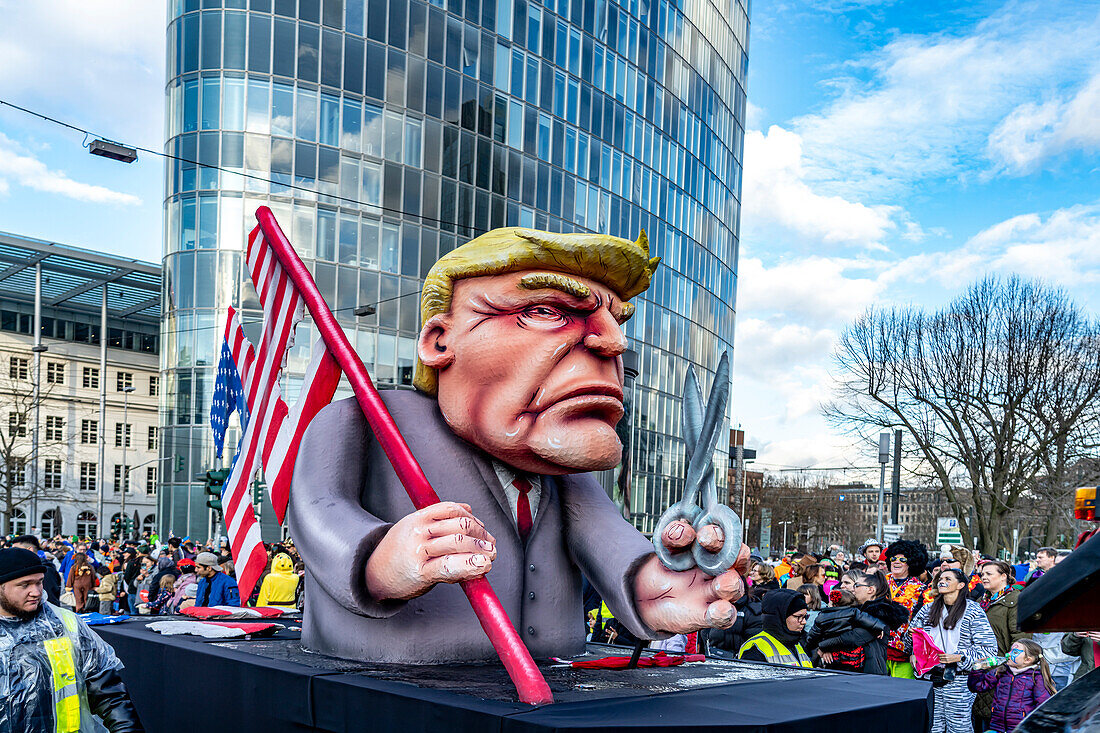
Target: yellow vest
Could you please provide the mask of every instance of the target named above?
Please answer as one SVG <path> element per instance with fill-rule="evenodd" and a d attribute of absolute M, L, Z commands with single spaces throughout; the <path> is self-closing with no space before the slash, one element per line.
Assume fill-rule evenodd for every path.
<path fill-rule="evenodd" d="M 748 649 L 758 648 L 769 663 L 812 668 L 812 662 L 800 644 L 796 643 L 794 652 L 773 636 L 765 631 L 761 631 L 744 643 L 738 653 L 738 658 L 742 657 Z"/>
<path fill-rule="evenodd" d="M 51 667 L 52 687 L 52 696 L 54 701 L 55 733 L 78 733 L 81 729 L 81 712 L 82 702 L 77 674 L 77 656 L 76 651 L 79 647 L 78 625 L 76 615 L 68 610 L 55 607 L 53 609 L 61 619 L 65 632 L 64 636 L 46 640 L 42 643 Z"/>

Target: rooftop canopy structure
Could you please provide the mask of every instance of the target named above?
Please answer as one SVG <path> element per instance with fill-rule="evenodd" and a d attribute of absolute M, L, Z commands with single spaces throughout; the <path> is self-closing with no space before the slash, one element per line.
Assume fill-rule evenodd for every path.
<path fill-rule="evenodd" d="M 126 320 L 154 326 L 160 325 L 161 267 L 155 264 L 0 232 L 0 298 L 22 300 L 35 291 L 36 269 L 41 268 L 41 303 L 44 308 L 58 308 L 99 317 L 103 303 L 103 287 L 107 286 L 107 318 Z"/>

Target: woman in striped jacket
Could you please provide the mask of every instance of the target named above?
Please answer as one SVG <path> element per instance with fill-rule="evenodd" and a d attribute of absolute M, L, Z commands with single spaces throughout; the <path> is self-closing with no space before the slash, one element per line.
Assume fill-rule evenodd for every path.
<path fill-rule="evenodd" d="M 967 687 L 967 675 L 980 661 L 996 654 L 997 648 L 996 638 L 981 605 L 966 596 L 967 579 L 961 571 L 949 567 L 940 573 L 936 582 L 937 595 L 931 604 L 923 606 L 914 616 L 906 636 L 907 648 L 912 649 L 912 631 L 921 627 L 928 633 L 936 647 L 943 651 L 939 658 L 939 664 L 921 678 L 933 680 L 933 720 L 930 733 L 972 733 L 971 710 L 976 696 Z"/>

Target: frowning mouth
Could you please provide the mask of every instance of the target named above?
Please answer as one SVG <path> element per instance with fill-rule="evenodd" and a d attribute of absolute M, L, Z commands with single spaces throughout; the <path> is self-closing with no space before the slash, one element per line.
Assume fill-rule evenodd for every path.
<path fill-rule="evenodd" d="M 607 417 L 617 421 L 623 410 L 623 391 L 618 385 L 608 382 L 598 382 L 577 385 L 560 393 L 554 393 L 550 396 L 540 392 L 534 396 L 525 412 L 536 415 L 551 409 L 558 408 L 605 413 Z"/>
<path fill-rule="evenodd" d="M 597 396 L 609 397 L 613 398 L 621 403 L 623 399 L 623 392 L 618 386 L 610 383 L 599 383 L 579 386 L 548 402 L 551 404 L 578 397 Z"/>

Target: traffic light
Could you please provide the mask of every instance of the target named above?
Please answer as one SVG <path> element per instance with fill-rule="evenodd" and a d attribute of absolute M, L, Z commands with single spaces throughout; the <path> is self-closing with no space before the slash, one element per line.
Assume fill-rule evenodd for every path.
<path fill-rule="evenodd" d="M 116 515 L 112 520 L 111 529 L 111 538 L 116 540 L 120 538 L 125 530 L 124 518 Z"/>
<path fill-rule="evenodd" d="M 175 472 L 182 472 L 184 469 L 185 460 L 183 455 L 175 454 Z"/>
<path fill-rule="evenodd" d="M 209 496 L 206 503 L 208 507 L 220 512 L 222 511 L 222 503 L 221 498 L 225 483 L 230 473 L 228 469 L 221 469 L 219 470 L 210 470 L 206 472 L 205 477 L 204 490 Z"/>

